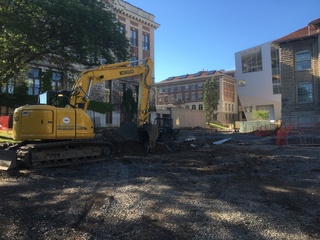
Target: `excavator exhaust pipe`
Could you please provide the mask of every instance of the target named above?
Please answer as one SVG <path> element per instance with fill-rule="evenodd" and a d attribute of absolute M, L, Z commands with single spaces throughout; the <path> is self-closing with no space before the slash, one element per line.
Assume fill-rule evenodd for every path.
<path fill-rule="evenodd" d="M 4 170 L 5 171 L 15 168 L 17 165 L 17 156 L 15 151 L 11 150 L 0 150 L 0 170 Z"/>

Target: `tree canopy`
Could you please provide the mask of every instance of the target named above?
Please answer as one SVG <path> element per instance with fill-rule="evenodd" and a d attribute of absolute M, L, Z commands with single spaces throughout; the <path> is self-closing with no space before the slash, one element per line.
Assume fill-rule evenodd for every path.
<path fill-rule="evenodd" d="M 64 71 L 68 69 L 72 69 L 73 64 L 81 64 L 87 67 L 95 65 L 98 57 L 102 57 L 109 63 L 127 60 L 129 56 L 129 42 L 124 33 L 120 31 L 119 24 L 114 14 L 105 7 L 105 4 L 98 0 L 0 0 L 0 85 L 17 76 L 28 67 L 30 63 L 42 61 L 53 65 L 58 70 Z"/>
<path fill-rule="evenodd" d="M 214 77 L 211 77 L 213 78 L 206 80 L 204 88 L 205 88 L 204 95 L 204 106 L 206 114 L 206 121 L 209 122 L 214 114 L 218 109 L 219 99 L 219 85 L 216 81 Z"/>
<path fill-rule="evenodd" d="M 257 120 L 267 120 L 269 117 L 269 112 L 266 110 L 254 110 L 252 113 L 252 119 Z"/>
<path fill-rule="evenodd" d="M 130 88 L 123 92 L 122 103 L 122 105 L 124 109 L 127 114 L 127 120 L 130 121 L 133 119 L 134 114 L 138 113 L 137 112 L 137 107 L 138 109 L 137 103 L 134 98 L 132 89 Z"/>

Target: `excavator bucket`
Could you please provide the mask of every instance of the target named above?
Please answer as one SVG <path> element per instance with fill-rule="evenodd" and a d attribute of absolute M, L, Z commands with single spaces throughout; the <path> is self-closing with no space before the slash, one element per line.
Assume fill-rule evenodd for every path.
<path fill-rule="evenodd" d="M 5 171 L 16 167 L 17 165 L 17 160 L 16 152 L 12 150 L 0 150 L 0 170 L 4 170 Z"/>
<path fill-rule="evenodd" d="M 148 125 L 147 130 L 149 138 L 149 150 L 150 150 L 154 147 L 157 140 L 159 136 L 159 128 L 157 124 L 150 124 L 152 125 Z"/>

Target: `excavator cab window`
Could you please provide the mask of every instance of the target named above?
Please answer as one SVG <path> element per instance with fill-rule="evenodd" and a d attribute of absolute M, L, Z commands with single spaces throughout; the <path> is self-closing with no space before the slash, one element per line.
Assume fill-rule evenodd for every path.
<path fill-rule="evenodd" d="M 70 95 L 70 91 L 58 91 L 60 92 L 52 91 L 47 91 L 40 94 L 39 95 L 38 100 L 38 104 L 51 105 L 51 106 L 60 107 L 66 107 L 69 103 Z"/>

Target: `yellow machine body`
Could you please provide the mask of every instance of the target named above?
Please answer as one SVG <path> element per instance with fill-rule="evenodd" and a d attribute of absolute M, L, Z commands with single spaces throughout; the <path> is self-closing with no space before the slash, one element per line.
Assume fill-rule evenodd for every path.
<path fill-rule="evenodd" d="M 75 108 L 59 108 L 47 105 L 32 105 L 28 106 L 23 106 L 15 109 L 13 119 L 13 140 L 43 139 L 61 140 L 66 139 L 89 139 L 94 138 L 94 128 L 91 120 L 84 110 Z"/>

